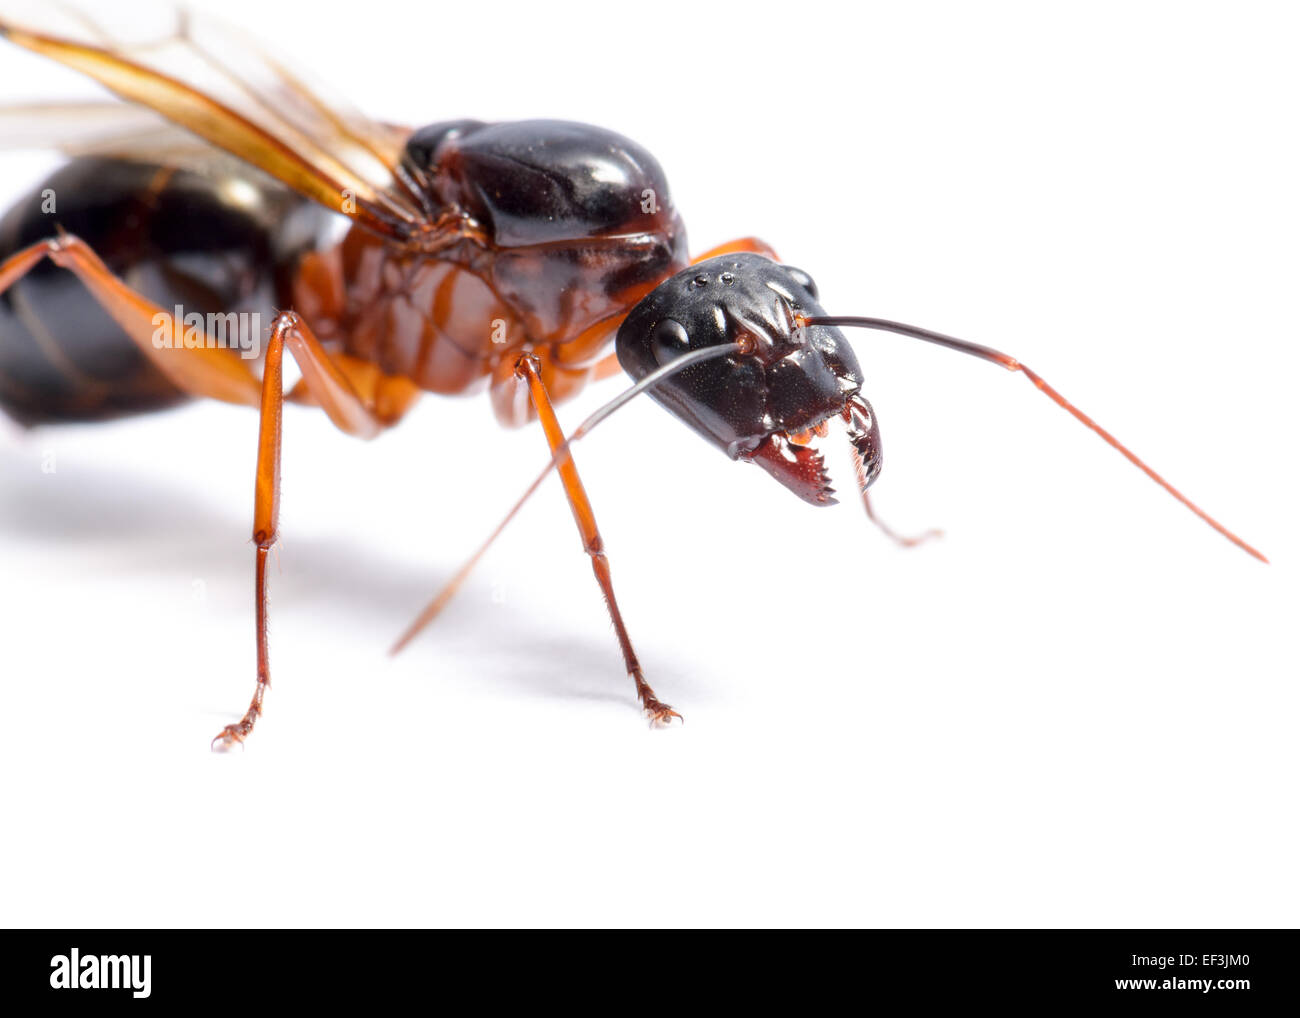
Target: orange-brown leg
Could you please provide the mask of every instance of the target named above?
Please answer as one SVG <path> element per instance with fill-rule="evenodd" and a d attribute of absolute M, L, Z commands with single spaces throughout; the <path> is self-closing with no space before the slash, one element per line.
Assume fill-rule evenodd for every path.
<path fill-rule="evenodd" d="M 571 454 L 566 453 L 557 465 L 558 470 L 586 551 L 590 557 L 595 575 L 603 593 L 620 645 L 627 670 L 635 683 L 637 694 L 652 724 L 662 725 L 682 716 L 659 700 L 645 680 L 620 612 L 613 589 L 609 565 L 591 505 L 581 481 Z M 537 359 L 526 354 L 517 364 L 516 371 L 527 383 L 531 397 L 553 453 L 562 445 L 565 439 L 540 373 Z"/>
<path fill-rule="evenodd" d="M 351 365 L 335 365 L 296 313 L 286 311 L 275 318 L 268 343 L 264 375 L 260 382 L 245 361 L 230 350 L 220 349 L 206 339 L 202 344 L 183 343 L 182 324 L 114 276 L 88 245 L 73 235 L 62 235 L 30 246 L 0 263 L 0 294 L 46 257 L 74 273 L 132 340 L 179 388 L 192 395 L 257 406 L 261 408 L 255 500 L 254 538 L 256 545 L 255 598 L 257 646 L 257 686 L 251 705 L 239 723 L 228 726 L 212 741 L 227 745 L 242 741 L 253 729 L 269 684 L 266 572 L 267 557 L 278 533 L 279 476 L 283 396 L 282 371 L 283 349 L 286 343 L 299 366 L 303 377 L 298 388 L 304 399 L 320 405 L 339 428 L 353 435 L 371 437 L 397 419 L 414 398 L 407 391 L 375 383 L 363 399 L 349 378 Z M 176 332 L 171 343 L 154 345 L 154 332 L 168 323 Z"/>
<path fill-rule="evenodd" d="M 760 254 L 775 260 L 779 260 L 773 248 L 764 241 L 755 237 L 744 237 L 715 246 L 692 259 L 691 264 L 696 264 L 710 258 L 726 254 L 747 252 Z"/>
<path fill-rule="evenodd" d="M 343 353 L 329 352 L 328 357 L 349 384 L 368 410 L 386 426 L 391 426 L 403 418 L 423 392 L 415 383 L 404 377 L 384 375 L 377 365 Z M 301 379 L 285 397 L 285 401 L 303 405 L 318 406 L 319 402 L 305 381 Z"/>
<path fill-rule="evenodd" d="M 740 252 L 758 253 L 776 260 L 777 254 L 766 242 L 754 237 L 748 237 L 731 241 L 712 248 L 693 258 L 690 264 L 697 264 L 710 258 L 721 255 Z M 615 353 L 611 352 L 597 362 L 591 380 L 600 381 L 619 375 L 622 370 Z"/>
<path fill-rule="evenodd" d="M 265 694 L 270 685 L 266 575 L 269 552 L 278 539 L 282 418 L 285 395 L 283 389 L 283 356 L 286 346 L 301 370 L 303 388 L 341 430 L 358 437 L 372 438 L 389 424 L 368 407 L 342 368 L 331 359 L 301 317 L 289 310 L 276 315 L 268 341 L 261 390 L 259 435 L 254 510 L 256 642 L 257 652 L 257 680 L 254 695 L 242 719 L 224 728 L 212 741 L 223 748 L 245 741 L 262 713 Z"/>
<path fill-rule="evenodd" d="M 258 404 L 260 384 L 248 365 L 235 351 L 211 346 L 196 347 L 183 341 L 184 323 L 174 321 L 172 315 L 133 290 L 111 273 L 89 245 L 74 235 L 64 234 L 38 242 L 12 255 L 0 264 L 0 294 L 45 258 L 74 273 L 105 311 L 116 321 L 135 344 L 178 388 L 190 395 L 254 406 Z M 155 344 L 154 335 L 161 326 L 174 330 L 169 342 Z"/>
<path fill-rule="evenodd" d="M 601 381 L 621 374 L 622 368 L 615 353 L 611 353 L 596 363 L 592 377 L 592 381 Z"/>

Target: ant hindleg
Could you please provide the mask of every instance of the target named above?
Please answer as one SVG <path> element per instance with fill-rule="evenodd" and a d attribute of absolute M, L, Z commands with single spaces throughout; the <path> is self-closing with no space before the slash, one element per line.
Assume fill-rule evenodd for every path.
<path fill-rule="evenodd" d="M 261 408 L 254 513 L 257 683 L 253 700 L 240 722 L 225 727 L 212 742 L 228 746 L 247 738 L 261 712 L 264 695 L 270 681 L 268 648 L 266 558 L 278 535 L 279 486 L 282 408 L 285 400 L 318 404 L 341 430 L 359 437 L 372 437 L 401 417 L 414 396 L 404 390 L 395 397 L 381 385 L 363 386 L 364 398 L 353 383 L 353 365 L 332 360 L 297 314 L 283 311 L 273 322 L 261 380 L 235 351 L 222 348 L 205 335 L 201 343 L 184 342 L 184 324 L 115 277 L 87 243 L 74 235 L 64 234 L 35 243 L 0 262 L 0 295 L 46 258 L 74 273 L 98 303 L 171 382 L 188 395 Z M 286 397 L 282 388 L 282 357 L 287 344 L 302 373 L 302 382 Z M 171 343 L 158 344 L 153 341 L 159 326 L 172 329 Z M 373 407 L 377 395 L 385 395 L 386 413 L 377 413 Z"/>

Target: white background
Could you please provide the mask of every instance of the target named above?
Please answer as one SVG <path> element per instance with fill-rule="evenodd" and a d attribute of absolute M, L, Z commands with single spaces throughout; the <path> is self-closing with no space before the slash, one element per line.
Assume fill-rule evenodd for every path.
<path fill-rule="evenodd" d="M 0 739 L 0 917 L 6 925 L 762 924 L 1120 926 L 1296 925 L 1296 439 L 1298 196 L 1296 21 L 1285 4 L 1030 4 L 440 4 L 288 5 L 227 1 L 215 6 L 376 115 L 399 122 L 551 116 L 601 123 L 638 139 L 664 163 L 696 249 L 755 232 L 816 278 L 830 312 L 896 317 L 998 346 L 1026 361 L 1272 558 L 1268 568 L 1234 550 L 1021 380 L 989 365 L 885 334 L 854 336 L 886 440 L 877 507 L 902 530 L 943 525 L 947 539 L 907 553 L 883 540 L 853 503 L 813 510 L 756 470 L 730 463 L 649 402 L 629 407 L 579 448 L 628 621 L 654 687 L 688 719 L 670 732 L 646 729 L 558 485 L 549 482 L 435 626 L 397 660 L 384 650 L 546 461 L 540 433 L 499 431 L 484 400 L 427 399 L 400 429 L 367 446 L 305 410 L 289 411 L 284 442 L 283 543 L 273 581 L 273 692 L 245 753 L 210 754 L 208 739 L 243 710 L 253 686 L 251 502 L 257 416 L 211 404 L 110 426 L 0 434 L 4 732 Z M 6 47 L 0 85 L 7 100 L 95 94 L 73 73 Z M 0 166 L 8 196 L 32 184 L 34 163 L 11 155 Z M 615 381 L 562 410 L 571 426 L 620 385 Z"/>

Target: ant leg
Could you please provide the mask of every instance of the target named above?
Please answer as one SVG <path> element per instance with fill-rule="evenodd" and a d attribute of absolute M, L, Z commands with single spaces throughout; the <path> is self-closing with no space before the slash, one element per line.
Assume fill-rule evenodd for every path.
<path fill-rule="evenodd" d="M 366 407 L 386 426 L 392 426 L 403 418 L 423 392 L 415 383 L 404 377 L 384 375 L 376 364 L 347 354 L 331 352 L 326 355 L 347 381 Z M 320 406 L 319 402 L 304 379 L 300 379 L 291 391 L 284 396 L 285 400 L 299 405 Z"/>
<path fill-rule="evenodd" d="M 262 712 L 264 696 L 270 685 L 266 573 L 269 552 L 278 539 L 282 421 L 283 405 L 286 399 L 283 387 L 283 356 L 286 345 L 300 369 L 303 381 L 293 392 L 320 405 L 338 429 L 356 437 L 371 439 L 396 421 L 409 405 L 409 400 L 394 409 L 396 416 L 385 417 L 361 395 L 349 375 L 356 376 L 356 365 L 335 363 L 300 316 L 289 310 L 275 316 L 267 346 L 261 390 L 259 434 L 254 503 L 255 583 L 257 681 L 253 698 L 241 720 L 224 728 L 212 741 L 225 749 L 248 738 Z"/>
<path fill-rule="evenodd" d="M 891 540 L 905 548 L 915 547 L 931 539 L 942 537 L 944 532 L 940 529 L 933 528 L 913 536 L 906 536 L 898 533 L 877 517 L 874 511 L 867 491 L 863 489 L 861 496 L 864 508 L 869 519 L 874 524 Z"/>
<path fill-rule="evenodd" d="M 30 245 L 0 263 L 0 294 L 5 291 L 45 258 L 74 273 L 105 311 L 117 322 L 133 342 L 176 387 L 190 395 L 256 407 L 260 384 L 246 362 L 233 350 L 184 343 L 184 323 L 174 321 L 172 315 L 136 292 L 111 273 L 89 245 L 75 235 L 63 234 Z M 162 326 L 172 329 L 172 342 L 158 346 L 152 339 Z"/>
<path fill-rule="evenodd" d="M 622 618 L 613 590 L 610 569 L 593 511 L 571 454 L 567 452 L 557 467 L 586 551 L 591 558 L 594 573 L 603 593 L 620 645 L 628 672 L 635 683 L 637 694 L 652 724 L 663 725 L 682 716 L 659 700 L 645 680 Z M 518 363 L 515 370 L 527 383 L 531 397 L 553 453 L 558 449 L 565 439 L 540 373 L 538 359 L 526 354 Z"/>
<path fill-rule="evenodd" d="M 693 258 L 690 264 L 695 264 L 720 255 L 742 252 L 758 253 L 777 260 L 776 252 L 764 241 L 752 236 L 731 241 L 712 248 Z M 601 381 L 621 374 L 622 368 L 618 361 L 616 353 L 610 353 L 596 363 L 591 381 Z"/>
<path fill-rule="evenodd" d="M 592 381 L 601 381 L 621 374 L 622 368 L 615 353 L 611 353 L 596 363 L 592 377 Z"/>
<path fill-rule="evenodd" d="M 761 239 L 754 237 L 745 237 L 724 243 L 711 248 L 692 259 L 690 264 L 695 264 L 720 255 L 745 252 L 761 254 L 774 260 L 779 260 L 773 248 Z"/>
<path fill-rule="evenodd" d="M 85 241 L 66 234 L 30 246 L 0 262 L 0 294 L 46 257 L 73 272 L 104 309 L 169 379 L 187 394 L 261 407 L 255 498 L 257 685 L 253 700 L 241 721 L 224 729 L 213 741 L 229 745 L 247 738 L 262 710 L 262 702 L 269 683 L 268 636 L 266 602 L 266 559 L 278 533 L 281 416 L 283 403 L 282 358 L 286 343 L 302 371 L 302 381 L 291 395 L 320 405 L 342 431 L 369 438 L 399 418 L 414 397 L 401 388 L 400 380 L 376 378 L 361 397 L 350 377 L 358 375 L 354 365 L 334 363 L 296 313 L 282 312 L 273 322 L 262 381 L 258 380 L 246 362 L 229 349 L 221 349 L 206 336 L 201 344 L 183 342 L 183 324 L 128 286 L 111 273 Z M 173 342 L 157 347 L 152 339 L 161 322 L 170 323 Z"/>

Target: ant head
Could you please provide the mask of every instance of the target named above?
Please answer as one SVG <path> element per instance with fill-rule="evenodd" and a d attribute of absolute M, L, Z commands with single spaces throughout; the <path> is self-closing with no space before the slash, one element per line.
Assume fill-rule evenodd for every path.
<path fill-rule="evenodd" d="M 813 280 L 805 272 L 756 254 L 742 253 L 716 257 L 692 266 L 663 282 L 633 308 L 618 332 L 616 346 L 620 364 L 636 381 L 688 351 L 734 343 L 743 344 L 740 352 L 687 367 L 648 390 L 653 399 L 733 458 L 754 461 L 806 501 L 820 506 L 834 501 L 818 442 L 831 419 L 839 416 L 847 425 L 863 489 L 876 479 L 881 463 L 878 426 L 869 404 L 859 396 L 863 375 L 851 347 L 837 327 L 801 325 L 802 318 L 823 315 Z"/>

